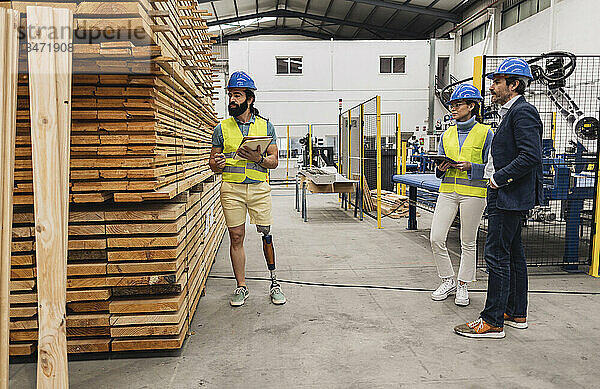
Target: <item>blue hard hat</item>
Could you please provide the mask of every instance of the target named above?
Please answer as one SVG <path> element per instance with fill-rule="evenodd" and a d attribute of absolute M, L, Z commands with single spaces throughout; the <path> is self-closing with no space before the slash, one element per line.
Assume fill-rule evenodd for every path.
<path fill-rule="evenodd" d="M 253 90 L 257 89 L 254 82 L 250 76 L 246 73 L 242 71 L 235 71 L 231 76 L 228 83 L 227 89 L 232 88 L 244 88 Z"/>
<path fill-rule="evenodd" d="M 475 100 L 483 100 L 480 91 L 475 86 L 468 84 L 459 84 L 454 90 L 448 102 L 449 103 L 456 100 L 466 99 Z"/>
<path fill-rule="evenodd" d="M 533 81 L 533 78 L 529 64 L 524 60 L 520 58 L 506 58 L 498 67 L 495 72 L 488 75 L 487 78 L 492 79 L 496 75 L 518 76 L 527 78 Z"/>

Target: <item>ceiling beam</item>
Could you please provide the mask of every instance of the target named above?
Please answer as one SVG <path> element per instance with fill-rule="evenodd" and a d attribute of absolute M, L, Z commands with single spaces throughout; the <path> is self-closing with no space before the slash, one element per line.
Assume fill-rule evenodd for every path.
<path fill-rule="evenodd" d="M 347 20 L 339 19 L 318 15 L 308 14 L 300 12 L 288 10 L 273 10 L 255 14 L 243 15 L 239 17 L 235 17 L 206 22 L 208 26 L 212 26 L 235 23 L 241 21 L 255 19 L 263 17 L 292 18 L 296 18 L 300 19 L 305 18 L 330 23 L 337 25 L 345 25 L 394 35 L 395 39 L 412 38 L 424 38 L 424 35 L 410 31 L 387 28 L 381 26 L 373 25 Z"/>
<path fill-rule="evenodd" d="M 348 20 L 353 11 L 356 6 L 357 3 L 353 3 L 345 15 L 344 20 Z M 343 27 L 341 24 L 336 31 L 336 36 L 339 35 L 340 32 Z"/>
<path fill-rule="evenodd" d="M 366 18 L 365 18 L 363 22 L 364 24 L 368 24 L 376 11 L 378 7 L 373 7 L 373 8 Z M 357 29 L 353 35 L 352 38 L 352 40 L 356 39 L 356 38 L 359 34 L 361 30 L 362 29 Z M 379 38 L 383 38 L 381 36 L 377 36 L 377 34 L 373 34 L 375 35 Z"/>
<path fill-rule="evenodd" d="M 479 0 L 469 0 L 462 3 L 450 10 L 450 12 L 460 15 Z M 434 22 L 427 28 L 423 31 L 428 35 L 429 35 L 437 29 L 444 25 L 447 22 L 438 20 Z M 458 23 L 462 22 L 462 17 L 461 19 Z"/>
<path fill-rule="evenodd" d="M 305 9 L 304 12 L 306 15 L 308 12 L 308 8 L 309 10 L 311 0 L 307 0 L 306 3 Z M 303 28 L 305 21 L 305 19 L 303 19 L 301 24 L 300 27 L 301 28 Z"/>
<path fill-rule="evenodd" d="M 417 14 L 406 24 L 402 27 L 403 29 L 412 28 L 412 26 L 416 24 L 421 18 L 422 14 Z M 433 0 L 432 3 L 426 7 L 430 9 L 437 4 L 440 0 Z"/>
<path fill-rule="evenodd" d="M 233 0 L 234 8 L 235 8 L 236 16 L 240 17 L 239 16 L 239 12 L 238 10 L 237 1 L 235 0 Z"/>
<path fill-rule="evenodd" d="M 255 30 L 224 36 L 222 43 L 224 43 L 230 40 L 241 39 L 261 35 L 299 35 L 308 37 L 328 40 L 333 36 L 317 32 L 316 32 L 286 27 L 270 27 L 272 28 L 255 29 Z"/>
<path fill-rule="evenodd" d="M 449 21 L 456 23 L 460 21 L 460 15 L 447 11 L 432 9 L 426 7 L 407 4 L 394 3 L 380 0 L 345 0 L 348 1 L 360 3 L 403 11 L 419 14 L 432 16 Z"/>

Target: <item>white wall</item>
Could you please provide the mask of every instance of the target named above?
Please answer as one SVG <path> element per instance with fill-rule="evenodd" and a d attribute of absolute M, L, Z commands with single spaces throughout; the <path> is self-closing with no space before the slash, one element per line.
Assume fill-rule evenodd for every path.
<path fill-rule="evenodd" d="M 343 98 L 343 111 L 377 95 L 382 96 L 382 113 L 402 113 L 402 129 L 414 130 L 415 126 L 427 125 L 430 45 L 429 41 L 244 41 L 229 41 L 229 73 L 239 70 L 247 71 L 254 79 L 258 87 L 256 107 L 275 124 L 329 123 L 334 124 L 338 121 L 338 99 Z M 303 56 L 303 75 L 276 75 L 276 56 Z M 406 74 L 379 74 L 379 57 L 387 55 L 406 56 Z M 436 41 L 436 55 L 452 56 L 453 41 Z"/>
<path fill-rule="evenodd" d="M 517 54 L 539 54 L 543 52 L 558 50 L 564 50 L 580 55 L 599 54 L 600 50 L 600 0 L 563 0 L 556 2 L 554 7 L 549 8 L 522 21 L 498 33 L 498 53 L 503 55 L 512 53 Z M 516 46 L 513 42 L 519 42 Z"/>
<path fill-rule="evenodd" d="M 460 48 L 457 42 L 457 52 L 455 58 L 454 75 L 460 78 L 472 76 L 473 66 L 473 57 L 481 55 L 535 55 L 551 51 L 560 50 L 572 52 L 581 55 L 600 54 L 600 0 L 556 0 L 555 5 L 540 12 L 500 32 L 500 22 L 496 23 L 496 52 L 492 43 L 488 45 L 487 52 L 483 52 L 485 44 L 481 42 L 463 51 L 458 51 Z M 486 20 L 485 18 L 464 29 L 465 32 Z M 460 41 L 460 35 L 456 34 L 456 40 Z M 497 12 L 498 18 L 501 12 Z"/>

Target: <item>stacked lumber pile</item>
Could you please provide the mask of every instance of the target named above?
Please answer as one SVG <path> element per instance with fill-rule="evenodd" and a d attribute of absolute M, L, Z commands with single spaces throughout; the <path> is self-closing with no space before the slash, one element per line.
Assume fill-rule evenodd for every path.
<path fill-rule="evenodd" d="M 381 209 L 382 215 L 388 216 L 391 218 L 396 219 L 404 217 L 408 217 L 408 213 L 409 201 L 408 196 L 404 196 L 396 194 L 390 191 L 382 190 L 381 193 Z M 377 190 L 371 190 L 370 195 L 372 202 L 376 204 L 377 200 Z"/>
<path fill-rule="evenodd" d="M 217 121 L 212 102 L 211 38 L 206 32 L 205 13 L 192 1 L 173 0 L 154 2 L 140 1 L 123 2 L 65 2 L 44 4 L 72 9 L 75 15 L 75 39 L 73 47 L 73 81 L 67 277 L 67 340 L 69 353 L 180 348 L 182 344 L 225 230 L 224 220 L 218 197 L 220 181 L 208 168 L 211 133 Z M 27 355 L 35 352 L 37 336 L 37 294 L 28 75 L 24 73 L 19 76 L 17 114 L 17 127 L 10 306 L 11 318 L 11 355 Z M 99 31 L 120 32 L 120 39 L 91 38 Z M 22 41 L 20 67 L 27 70 L 27 46 Z M 28 2 L 12 2 L 12 6 L 24 12 Z"/>
<path fill-rule="evenodd" d="M 180 347 L 186 332 L 189 318 L 193 315 L 200 294 L 225 230 L 224 219 L 218 200 L 219 180 L 198 185 L 168 202 L 149 203 L 144 205 L 120 204 L 93 206 L 71 205 L 69 225 L 69 249 L 67 271 L 67 331 L 69 352 L 115 351 Z M 11 278 L 11 349 L 17 354 L 32 353 L 37 335 L 36 281 L 34 227 L 33 212 L 17 207 L 14 218 L 14 233 Z"/>
<path fill-rule="evenodd" d="M 150 3 L 158 9 L 145 9 L 142 2 L 81 2 L 75 9 L 75 41 L 73 48 L 72 144 L 71 149 L 71 200 L 78 203 L 101 202 L 111 199 L 118 202 L 170 199 L 210 176 L 207 161 L 210 151 L 210 137 L 217 122 L 212 101 L 211 37 L 205 32 L 204 11 L 197 10 L 192 1 L 172 1 Z M 27 74 L 22 74 L 19 79 L 17 116 L 18 126 L 15 204 L 32 204 L 32 186 L 28 86 Z M 26 69 L 27 50 L 35 50 L 22 44 L 20 69 Z M 115 31 L 119 31 L 121 40 L 98 41 L 119 35 Z M 64 3 L 52 3 L 60 8 Z M 23 9 L 27 3 L 19 3 Z"/>

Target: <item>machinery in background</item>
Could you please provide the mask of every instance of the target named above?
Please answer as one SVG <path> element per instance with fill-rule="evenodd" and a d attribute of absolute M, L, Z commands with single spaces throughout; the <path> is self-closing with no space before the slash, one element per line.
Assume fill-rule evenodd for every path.
<path fill-rule="evenodd" d="M 545 204 L 530 211 L 527 218 L 529 222 L 558 226 L 551 229 L 545 228 L 538 231 L 561 232 L 564 242 L 563 269 L 576 272 L 580 257 L 586 256 L 580 252 L 585 230 L 590 230 L 591 218 L 589 209 L 595 195 L 596 175 L 600 126 L 598 107 L 599 94 L 597 85 L 600 81 L 597 77 L 598 65 L 597 59 L 592 57 L 579 57 L 567 52 L 557 51 L 523 59 L 529 63 L 533 77 L 532 85 L 527 94 L 528 101 L 535 105 L 542 114 L 553 115 L 550 123 L 546 118 L 545 137 L 542 141 L 543 153 L 544 196 Z M 482 106 L 483 121 L 497 128 L 500 120 L 497 107 L 491 104 Z M 507 57 L 485 57 L 484 62 L 484 80 L 489 70 L 496 68 L 496 62 Z M 455 86 L 473 79 L 469 78 L 448 84 L 439 94 L 440 100 L 450 95 Z"/>
<path fill-rule="evenodd" d="M 565 90 L 566 84 L 566 79 L 572 75 L 576 67 L 576 55 L 566 52 L 552 52 L 554 53 L 544 54 L 531 60 L 530 63 L 546 58 L 545 67 L 532 63 L 531 68 L 534 79 L 539 81 L 548 88 L 547 95 L 548 97 L 558 109 L 558 111 L 572 127 L 577 137 L 584 140 L 593 140 L 597 139 L 600 128 L 600 123 L 596 117 L 589 113 L 584 113 L 576 102 Z"/>
<path fill-rule="evenodd" d="M 302 166 L 305 167 L 312 166 L 317 167 L 334 166 L 337 170 L 337 165 L 334 158 L 334 146 L 323 146 L 318 139 L 315 141 L 314 136 L 312 143 L 312 165 L 310 162 L 310 152 L 311 154 L 310 145 L 309 134 L 299 139 L 299 141 L 302 146 Z"/>

